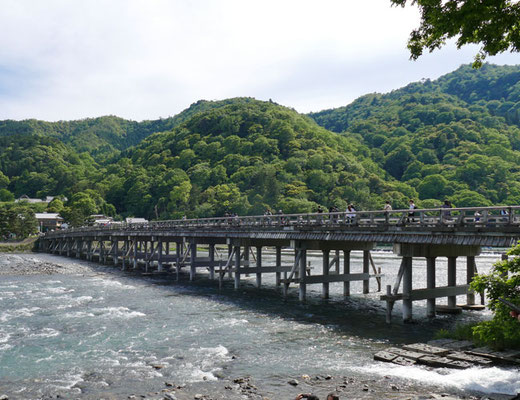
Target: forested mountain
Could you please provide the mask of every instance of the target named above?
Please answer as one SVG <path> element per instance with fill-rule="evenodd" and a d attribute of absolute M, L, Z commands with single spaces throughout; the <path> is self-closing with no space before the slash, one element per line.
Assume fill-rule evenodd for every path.
<path fill-rule="evenodd" d="M 86 153 L 78 154 L 69 146 L 54 138 L 28 134 L 15 135 L 0 137 L 0 189 L 6 189 L 17 197 L 23 194 L 33 197 L 44 197 L 48 195 L 56 195 L 65 194 L 86 189 L 97 179 L 97 166 L 91 157 Z"/>
<path fill-rule="evenodd" d="M 102 161 L 108 156 L 112 156 L 122 150 L 138 144 L 146 137 L 155 132 L 171 129 L 176 123 L 175 118 L 138 122 L 127 120 L 113 116 L 106 116 L 97 118 L 69 121 L 49 122 L 37 120 L 30 120 L 18 121 L 8 120 L 0 121 L 0 137 L 5 136 L 32 135 L 55 138 L 69 145 L 78 153 L 87 152 L 97 160 Z"/>
<path fill-rule="evenodd" d="M 343 210 L 348 202 L 354 202 L 363 207 L 380 208 L 385 198 L 395 198 L 396 204 L 405 205 L 406 197 L 416 193 L 413 189 L 387 177 L 355 139 L 351 140 L 321 128 L 310 119 L 292 110 L 272 103 L 240 98 L 204 105 L 206 111 L 199 112 L 171 131 L 154 134 L 144 140 L 142 144 L 125 152 L 118 163 L 109 167 L 108 174 L 102 183 L 106 190 L 106 199 L 124 213 L 165 218 L 169 217 L 222 215 L 227 211 L 242 214 L 259 214 L 270 208 L 281 209 L 285 212 L 314 211 L 319 204 L 327 207 L 335 204 Z"/>
<path fill-rule="evenodd" d="M 419 198 L 419 206 L 436 206 L 447 197 L 457 206 L 520 204 L 520 67 L 485 66 L 478 71 L 465 66 L 434 81 L 424 80 L 386 94 L 368 94 L 345 107 L 304 115 L 286 107 L 249 98 L 238 98 L 219 101 L 198 101 L 176 116 L 155 121 L 133 122 L 111 116 L 77 121 L 51 123 L 33 120 L 0 122 L 0 202 L 25 194 L 37 197 L 64 194 L 69 200 L 62 213 L 78 225 L 89 213 L 104 212 L 161 219 L 221 215 L 227 212 L 258 214 L 269 208 L 286 212 L 307 212 L 334 205 L 344 210 L 348 201 L 363 209 L 378 209 L 388 199 L 396 209 L 406 207 L 408 198 Z M 53 204 L 53 210 L 62 209 L 64 204 Z"/>
<path fill-rule="evenodd" d="M 520 66 L 498 66 L 486 64 L 478 71 L 466 65 L 434 81 L 424 80 L 384 95 L 372 94 L 361 97 L 348 106 L 309 114 L 321 125 L 354 140 L 358 139 L 369 148 L 373 159 L 393 177 L 416 188 L 424 205 L 435 203 L 427 200 L 448 197 L 458 206 L 487 205 L 504 203 L 520 205 Z"/>

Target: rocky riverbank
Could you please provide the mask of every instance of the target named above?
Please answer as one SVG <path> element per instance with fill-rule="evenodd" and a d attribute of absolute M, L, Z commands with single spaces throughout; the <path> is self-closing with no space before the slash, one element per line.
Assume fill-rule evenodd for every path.
<path fill-rule="evenodd" d="M 250 377 L 240 377 L 233 379 L 224 379 L 217 381 L 206 381 L 185 385 L 167 381 L 161 390 L 154 392 L 132 394 L 124 397 L 116 396 L 110 393 L 97 393 L 95 397 L 81 396 L 82 399 L 95 400 L 101 397 L 107 400 L 125 399 L 134 400 L 139 399 L 162 400 L 242 400 L 246 399 L 267 400 L 292 400 L 300 393 L 311 393 L 325 400 L 328 393 L 335 393 L 342 400 L 372 400 L 377 399 L 400 400 L 511 400 L 518 397 L 507 395 L 492 395 L 480 396 L 476 394 L 470 394 L 461 397 L 448 392 L 437 393 L 434 388 L 429 389 L 422 386 L 392 377 L 387 377 L 377 380 L 362 380 L 346 376 L 314 376 L 304 375 L 304 376 L 287 380 L 286 387 L 279 388 L 282 395 L 264 389 Z M 293 394 L 286 395 L 288 386 Z"/>
<path fill-rule="evenodd" d="M 26 275 L 47 274 L 87 274 L 95 271 L 96 267 L 91 264 L 81 261 L 75 262 L 75 260 L 41 253 L 0 253 L 0 275 Z M 0 251 L 3 249 L 0 246 Z"/>

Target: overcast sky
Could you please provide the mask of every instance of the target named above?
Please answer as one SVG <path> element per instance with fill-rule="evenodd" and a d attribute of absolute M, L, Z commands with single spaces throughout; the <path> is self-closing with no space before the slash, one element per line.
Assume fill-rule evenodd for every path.
<path fill-rule="evenodd" d="M 415 62 L 410 61 L 406 44 L 410 31 L 420 23 L 417 9 L 391 7 L 389 0 L 82 0 L 0 0 L 0 119 L 19 119 L 34 118 L 52 121 L 111 115 L 137 120 L 173 116 L 200 99 L 213 100 L 241 96 L 270 99 L 304 113 L 346 105 L 364 93 L 387 92 L 423 78 L 434 79 L 472 60 L 477 48 L 470 47 L 459 50 L 450 45 Z M 505 54 L 488 60 L 498 64 L 520 64 L 520 54 Z"/>

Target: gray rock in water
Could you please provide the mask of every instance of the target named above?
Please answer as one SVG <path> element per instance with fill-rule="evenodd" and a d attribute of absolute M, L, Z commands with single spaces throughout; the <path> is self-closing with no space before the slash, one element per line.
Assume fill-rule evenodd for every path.
<path fill-rule="evenodd" d="M 169 400 L 177 400 L 177 396 L 176 398 L 175 394 L 171 393 L 165 393 L 163 396 L 164 399 Z"/>
<path fill-rule="evenodd" d="M 288 381 L 289 384 L 295 386 L 296 386 L 300 383 L 295 379 L 292 379 Z"/>
<path fill-rule="evenodd" d="M 8 400 L 9 399 L 7 395 L 0 395 L 0 400 Z"/>

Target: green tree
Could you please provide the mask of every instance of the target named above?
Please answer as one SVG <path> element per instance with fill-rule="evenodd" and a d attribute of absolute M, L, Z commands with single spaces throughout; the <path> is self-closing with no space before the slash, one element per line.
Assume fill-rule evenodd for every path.
<path fill-rule="evenodd" d="M 10 202 L 14 201 L 15 198 L 13 194 L 8 190 L 4 188 L 1 188 L 0 191 L 0 202 Z"/>
<path fill-rule="evenodd" d="M 59 213 L 64 209 L 64 205 L 61 199 L 57 198 L 55 198 L 48 204 L 47 208 L 47 212 L 54 213 Z"/>
<path fill-rule="evenodd" d="M 520 261 L 520 245 L 517 245 L 509 250 L 507 254 L 513 257 L 507 260 L 498 262 L 494 264 L 489 274 L 481 275 L 477 275 L 471 284 L 471 286 L 475 291 L 480 292 L 486 290 L 489 302 L 488 306 L 493 312 L 493 320 L 482 322 L 473 328 L 473 334 L 481 341 L 499 349 L 508 348 L 520 348 L 520 329 L 517 320 L 512 318 L 509 314 L 509 308 L 500 302 L 498 298 L 504 298 L 516 304 L 520 305 Z"/>
<path fill-rule="evenodd" d="M 447 180 L 442 175 L 436 174 L 435 175 L 431 175 L 424 178 L 417 188 L 419 195 L 420 199 L 438 199 L 442 198 L 447 195 L 447 188 L 449 184 Z"/>
<path fill-rule="evenodd" d="M 457 38 L 456 44 L 458 49 L 467 44 L 480 44 L 481 48 L 475 57 L 474 67 L 480 67 L 487 55 L 495 55 L 507 51 L 519 52 L 520 48 L 520 2 L 512 0 L 419 0 L 390 0 L 395 5 L 404 6 L 408 3 L 419 6 L 421 14 L 421 20 L 420 27 L 411 33 L 408 45 L 412 59 L 416 60 L 427 48 L 430 52 L 443 46 L 448 38 Z"/>

